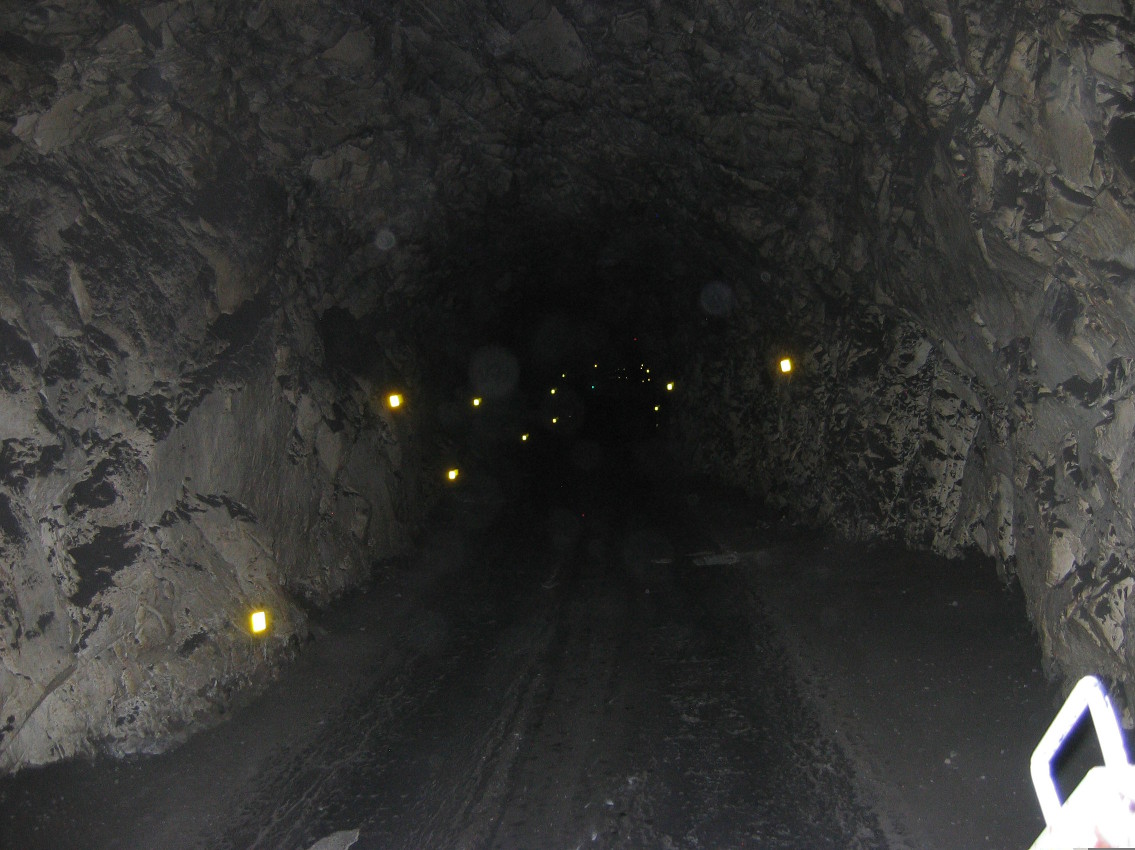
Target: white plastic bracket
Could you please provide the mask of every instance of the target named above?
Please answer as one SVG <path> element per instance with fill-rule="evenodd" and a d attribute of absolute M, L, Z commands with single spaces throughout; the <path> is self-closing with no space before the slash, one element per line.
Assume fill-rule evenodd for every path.
<path fill-rule="evenodd" d="M 1047 825 L 1052 828 L 1057 822 L 1062 805 L 1052 772 L 1052 762 L 1086 711 L 1090 712 L 1106 768 L 1121 768 L 1128 765 L 1128 757 L 1112 703 L 1102 684 L 1095 676 L 1086 676 L 1078 682 L 1032 754 L 1030 768 L 1033 784 Z"/>

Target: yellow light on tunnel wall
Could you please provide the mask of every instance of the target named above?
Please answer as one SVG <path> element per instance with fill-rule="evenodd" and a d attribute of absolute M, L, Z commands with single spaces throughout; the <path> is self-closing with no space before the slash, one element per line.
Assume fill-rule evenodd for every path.
<path fill-rule="evenodd" d="M 550 393 L 551 395 L 555 395 L 557 391 L 557 388 L 554 388 L 554 387 L 550 389 Z"/>
<path fill-rule="evenodd" d="M 520 438 L 522 442 L 527 442 L 529 438 L 529 434 L 525 433 L 523 435 L 522 433 L 521 438 Z"/>
<path fill-rule="evenodd" d="M 482 400 L 479 396 L 472 399 L 472 404 L 475 408 L 481 406 Z"/>
<path fill-rule="evenodd" d="M 653 409 L 654 409 L 655 412 L 658 412 L 660 409 L 660 405 L 655 405 Z"/>
<path fill-rule="evenodd" d="M 666 390 L 669 391 L 673 391 L 674 387 L 674 383 L 669 381 L 666 385 Z"/>
<path fill-rule="evenodd" d="M 558 421 L 558 417 L 552 417 L 551 422 L 552 424 L 556 424 Z"/>
<path fill-rule="evenodd" d="M 266 610 L 256 610 L 251 613 L 250 618 L 250 628 L 253 634 L 258 634 L 265 632 L 268 627 L 268 619 Z"/>
<path fill-rule="evenodd" d="M 781 373 L 786 374 L 791 373 L 793 369 L 793 363 L 791 359 L 786 356 L 779 361 L 779 366 Z"/>
<path fill-rule="evenodd" d="M 459 474 L 459 469 L 455 468 L 451 468 L 446 473 L 448 481 L 454 481 L 458 478 Z"/>
<path fill-rule="evenodd" d="M 387 397 L 387 404 L 389 408 L 396 409 L 402 406 L 403 402 L 403 398 L 401 394 L 397 393 L 390 393 Z"/>

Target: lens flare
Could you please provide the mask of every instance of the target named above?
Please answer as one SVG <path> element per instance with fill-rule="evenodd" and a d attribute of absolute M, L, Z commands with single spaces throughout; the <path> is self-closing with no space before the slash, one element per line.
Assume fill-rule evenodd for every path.
<path fill-rule="evenodd" d="M 394 248 L 397 241 L 393 232 L 387 228 L 383 228 L 376 234 L 374 242 L 376 247 L 381 251 L 388 251 Z"/>
<path fill-rule="evenodd" d="M 515 355 L 509 350 L 503 347 L 494 345 L 481 348 L 474 354 L 469 367 L 470 387 L 475 395 L 492 400 L 505 398 L 516 389 L 519 376 L 519 363 Z"/>
<path fill-rule="evenodd" d="M 735 304 L 733 290 L 729 285 L 721 281 L 711 281 L 702 287 L 699 297 L 700 308 L 707 314 L 715 317 L 722 317 L 731 312 Z"/>

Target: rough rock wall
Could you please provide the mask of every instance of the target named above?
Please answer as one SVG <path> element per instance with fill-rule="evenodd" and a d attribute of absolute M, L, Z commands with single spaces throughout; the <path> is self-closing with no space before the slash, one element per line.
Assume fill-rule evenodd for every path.
<path fill-rule="evenodd" d="M 949 277 L 962 281 L 968 297 L 951 322 L 932 324 L 970 370 L 1011 408 L 1011 466 L 995 470 L 1013 480 L 1017 571 L 1028 593 L 1047 655 L 1072 678 L 1091 671 L 1126 681 L 1129 723 L 1135 695 L 1135 640 L 1131 641 L 1131 561 L 1135 544 L 1130 462 L 1122 451 L 1134 433 L 1125 412 L 1132 403 L 1132 304 L 1126 292 L 1135 264 L 1127 257 L 1135 231 L 1131 200 L 1130 143 L 1124 140 L 1124 127 L 1130 122 L 1135 80 L 1129 7 L 1107 2 L 1077 4 L 1042 15 L 1042 27 L 1020 26 L 999 72 L 983 80 L 989 97 L 974 102 L 942 147 L 920 190 L 926 224 L 955 243 L 936 272 L 915 278 L 929 289 Z M 910 295 L 931 304 L 934 300 L 916 290 Z M 957 257 L 971 255 L 962 272 Z"/>
<path fill-rule="evenodd" d="M 8 763 L 52 757 L 105 737 L 141 745 L 115 707 L 133 687 L 120 660 L 103 667 L 76 659 L 118 657 L 136 629 L 174 631 L 164 644 L 207 653 L 155 599 L 100 615 L 96 606 L 125 589 L 129 562 L 191 551 L 204 540 L 234 577 L 255 561 L 316 599 L 342 585 L 330 563 L 355 563 L 354 528 L 381 528 L 407 487 L 342 483 L 368 466 L 408 474 L 402 435 L 382 429 L 369 403 L 376 387 L 410 373 L 422 342 L 454 371 L 479 322 L 516 293 L 512 270 L 486 267 L 484 244 L 516 243 L 515 226 L 586 234 L 599 279 L 616 286 L 622 269 L 638 268 L 639 281 L 621 304 L 674 302 L 696 321 L 684 336 L 692 345 L 686 432 L 707 468 L 858 533 L 898 536 L 951 553 L 975 544 L 1021 578 L 1050 660 L 1072 676 L 1088 669 L 1128 680 L 1128 562 L 1134 538 L 1126 445 L 1135 424 L 1130 388 L 1132 99 L 1130 4 L 1119 0 L 731 4 L 714 0 L 657 0 L 644 6 L 572 0 L 360 3 L 194 0 L 134 5 L 9 3 L 0 14 L 0 147 L 4 486 L 0 528 L 10 552 L 3 694 L 17 693 L 2 747 Z M 262 435 L 240 450 L 258 470 L 218 462 L 207 448 L 224 433 Z M 772 382 L 765 359 L 789 344 L 803 366 L 789 387 Z M 334 390 L 321 376 L 328 365 L 355 377 Z M 233 670 L 256 669 L 233 634 Z M 152 695 L 154 724 L 173 700 Z"/>
<path fill-rule="evenodd" d="M 809 303 L 804 311 L 777 313 L 777 323 L 787 322 L 795 333 L 769 345 L 779 329 L 761 326 L 748 311 L 737 319 L 739 332 L 751 343 L 704 351 L 688 367 L 685 378 L 701 391 L 685 396 L 685 400 L 712 404 L 715 417 L 688 416 L 684 429 L 700 432 L 689 460 L 700 469 L 723 470 L 729 482 L 759 491 L 769 505 L 856 539 L 901 538 L 916 546 L 957 555 L 961 540 L 1012 557 L 1012 503 L 997 502 L 979 516 L 966 515 L 986 500 L 968 492 L 986 468 L 977 461 L 1003 443 L 1007 411 L 935 349 L 915 323 L 896 319 L 872 305 L 827 320 Z M 793 371 L 787 376 L 778 368 L 781 357 L 791 358 Z M 1005 482 L 980 482 L 995 493 Z"/>
<path fill-rule="evenodd" d="M 1050 669 L 1071 679 L 1090 671 L 1124 682 L 1129 706 L 1135 701 L 1134 603 L 1132 460 L 1126 449 L 1135 431 L 1132 368 L 1135 207 L 1132 202 L 1135 57 L 1129 3 L 1087 0 L 1067 3 L 882 3 L 856 10 L 827 8 L 842 24 L 823 53 L 853 80 L 845 88 L 878 85 L 875 107 L 895 120 L 864 125 L 828 183 L 844 184 L 814 209 L 813 224 L 761 253 L 774 286 L 737 275 L 730 283 L 760 305 L 703 340 L 691 374 L 696 388 L 684 416 L 687 435 L 704 446 L 701 462 L 805 516 L 819 517 L 848 533 L 894 537 L 950 555 L 975 546 L 1021 579 Z M 782 352 L 798 356 L 802 366 L 790 381 L 778 381 L 768 362 Z M 808 80 L 813 102 L 847 98 Z"/>
<path fill-rule="evenodd" d="M 256 127 L 255 107 L 235 81 L 242 63 L 218 54 L 250 49 L 234 33 L 254 34 L 203 4 L 157 4 L 135 12 L 77 3 L 58 8 L 22 3 L 1 13 L 0 108 L 4 123 L 0 200 L 0 769 L 9 770 L 99 748 L 114 753 L 161 749 L 226 712 L 241 695 L 257 690 L 307 633 L 302 603 L 323 603 L 368 577 L 374 562 L 403 550 L 423 497 L 411 415 L 395 418 L 383 410 L 378 394 L 387 379 L 414 385 L 416 359 L 395 325 L 368 324 L 370 360 L 362 366 L 328 356 L 319 316 L 344 297 L 343 216 L 307 182 L 321 159 L 279 145 Z M 292 122 L 285 130 L 305 147 L 353 106 L 331 104 L 305 129 Z M 247 616 L 256 605 L 268 608 L 273 622 L 268 638 L 250 636 Z M 364 312 L 390 292 L 372 288 Z"/>

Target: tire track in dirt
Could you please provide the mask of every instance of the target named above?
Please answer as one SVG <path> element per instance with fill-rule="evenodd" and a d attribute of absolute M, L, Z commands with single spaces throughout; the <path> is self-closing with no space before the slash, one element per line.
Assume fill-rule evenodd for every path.
<path fill-rule="evenodd" d="M 408 645 L 428 647 L 392 673 L 362 685 L 357 694 L 343 699 L 323 721 L 324 730 L 315 741 L 297 752 L 280 752 L 274 769 L 263 772 L 237 796 L 243 801 L 224 818 L 225 829 L 201 839 L 200 846 L 211 850 L 267 848 L 303 850 L 323 836 L 342 829 L 361 828 L 363 834 L 356 848 L 475 847 L 491 823 L 519 744 L 541 680 L 540 661 L 553 634 L 555 596 L 531 590 L 538 578 L 517 573 L 531 553 L 530 545 L 508 549 L 498 537 L 479 549 L 480 570 L 463 577 L 447 575 L 425 596 L 429 607 L 401 639 Z M 529 600 L 527 605 L 516 604 L 518 595 Z"/>

